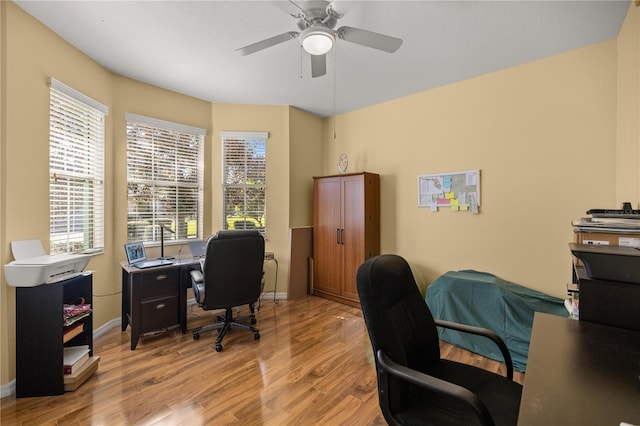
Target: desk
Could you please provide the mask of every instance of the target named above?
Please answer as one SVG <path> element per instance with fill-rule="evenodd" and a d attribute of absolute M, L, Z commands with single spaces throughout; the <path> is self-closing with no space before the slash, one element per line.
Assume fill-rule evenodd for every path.
<path fill-rule="evenodd" d="M 526 372 L 518 422 L 520 426 L 535 425 L 607 425 L 618 426 L 621 421 L 640 425 L 640 332 L 622 329 L 584 321 L 573 320 L 541 313 L 535 313 Z"/>
<path fill-rule="evenodd" d="M 126 330 L 127 326 L 131 325 L 131 350 L 135 349 L 140 337 L 146 335 L 180 327 L 182 332 L 186 334 L 187 320 L 186 312 L 187 300 L 187 290 L 191 285 L 190 270 L 200 270 L 200 259 L 186 258 L 175 260 L 175 264 L 151 268 L 141 269 L 131 266 L 126 262 L 122 262 L 122 331 Z"/>
<path fill-rule="evenodd" d="M 131 266 L 126 262 L 121 262 L 122 272 L 122 315 L 121 319 L 122 331 L 126 330 L 127 326 L 131 326 L 131 350 L 135 349 L 140 337 L 165 331 L 179 327 L 184 334 L 187 330 L 187 291 L 191 284 L 190 271 L 195 270 L 201 270 L 201 259 L 185 258 L 175 260 L 174 264 L 150 268 L 141 269 Z M 278 264 L 277 260 L 272 252 L 265 252 L 265 262 L 274 261 L 276 265 L 276 273 L 274 287 L 274 303 L 277 303 L 276 294 Z"/>

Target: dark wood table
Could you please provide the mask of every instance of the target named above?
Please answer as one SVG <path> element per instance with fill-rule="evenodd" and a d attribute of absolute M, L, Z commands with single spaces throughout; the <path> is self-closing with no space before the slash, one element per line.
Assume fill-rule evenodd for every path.
<path fill-rule="evenodd" d="M 146 335 L 168 330 L 179 326 L 184 334 L 187 330 L 187 290 L 191 285 L 190 271 L 195 269 L 200 270 L 200 260 L 192 258 L 176 259 L 173 264 L 143 269 L 137 268 L 121 261 L 122 273 L 122 312 L 121 325 L 122 331 L 126 331 L 127 326 L 131 326 L 131 350 L 135 349 L 140 338 Z"/>
<path fill-rule="evenodd" d="M 640 426 L 640 332 L 583 321 L 579 321 L 536 312 L 534 319 L 518 425 L 578 425 L 619 426 L 622 421 Z"/>

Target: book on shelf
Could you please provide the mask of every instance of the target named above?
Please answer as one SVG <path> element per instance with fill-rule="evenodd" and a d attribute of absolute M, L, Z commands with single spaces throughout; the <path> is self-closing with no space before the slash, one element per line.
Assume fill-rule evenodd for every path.
<path fill-rule="evenodd" d="M 88 345 L 65 347 L 63 353 L 63 370 L 64 374 L 73 374 L 73 372 L 78 370 L 89 358 L 89 353 L 90 351 Z"/>
<path fill-rule="evenodd" d="M 78 323 L 76 324 L 65 328 L 63 332 L 63 343 L 66 343 L 84 331 L 84 324 L 82 323 Z"/>
<path fill-rule="evenodd" d="M 91 311 L 87 311 L 70 317 L 65 317 L 64 320 L 64 326 L 68 326 L 73 324 L 79 320 L 83 318 L 88 317 L 91 313 Z"/>
<path fill-rule="evenodd" d="M 73 374 L 64 375 L 64 391 L 74 391 L 83 383 L 94 373 L 97 371 L 100 358 L 99 356 L 92 356 L 78 368 L 74 370 Z"/>

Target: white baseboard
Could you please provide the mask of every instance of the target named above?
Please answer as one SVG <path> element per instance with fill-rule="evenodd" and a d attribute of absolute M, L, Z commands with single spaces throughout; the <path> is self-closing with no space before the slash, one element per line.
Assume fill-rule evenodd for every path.
<path fill-rule="evenodd" d="M 11 395 L 15 393 L 16 389 L 16 381 L 15 379 L 4 385 L 0 386 L 0 398 L 4 398 Z"/>
<path fill-rule="evenodd" d="M 121 326 L 122 322 L 121 318 L 117 318 L 109 321 L 96 329 L 94 329 L 93 334 L 93 339 L 95 340 L 96 338 L 101 336 L 107 333 L 110 329 Z"/>
<path fill-rule="evenodd" d="M 288 296 L 288 292 L 276 292 L 275 295 L 275 299 L 278 300 L 286 300 Z M 271 291 L 270 292 L 266 292 L 262 293 L 261 298 L 263 300 L 267 300 L 272 299 L 272 301 L 274 297 L 274 293 L 275 292 Z"/>

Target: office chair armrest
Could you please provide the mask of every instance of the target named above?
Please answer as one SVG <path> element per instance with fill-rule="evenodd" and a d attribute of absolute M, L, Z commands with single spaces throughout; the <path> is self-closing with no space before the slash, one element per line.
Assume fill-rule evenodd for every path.
<path fill-rule="evenodd" d="M 191 270 L 190 272 L 191 278 L 193 283 L 203 283 L 204 281 L 203 275 L 201 271 L 199 270 Z"/>
<path fill-rule="evenodd" d="M 204 302 L 205 297 L 205 287 L 203 273 L 199 270 L 191 270 L 190 272 L 192 283 L 192 289 L 196 303 L 201 306 Z"/>
<path fill-rule="evenodd" d="M 383 349 L 379 349 L 376 354 L 378 365 L 381 374 L 388 374 L 417 386 L 441 395 L 453 398 L 469 406 L 482 424 L 488 426 L 494 426 L 493 419 L 485 405 L 474 393 L 463 387 L 412 369 L 397 363 L 384 353 Z M 387 388 L 387 379 L 381 381 Z M 384 391 L 388 394 L 388 389 L 384 389 Z"/>
<path fill-rule="evenodd" d="M 463 332 L 481 336 L 488 338 L 494 342 L 498 347 L 503 356 L 506 367 L 506 377 L 511 380 L 513 380 L 513 365 L 509 350 L 500 336 L 491 330 L 484 328 L 457 323 L 444 320 L 435 319 L 436 326 L 442 327 Z"/>

